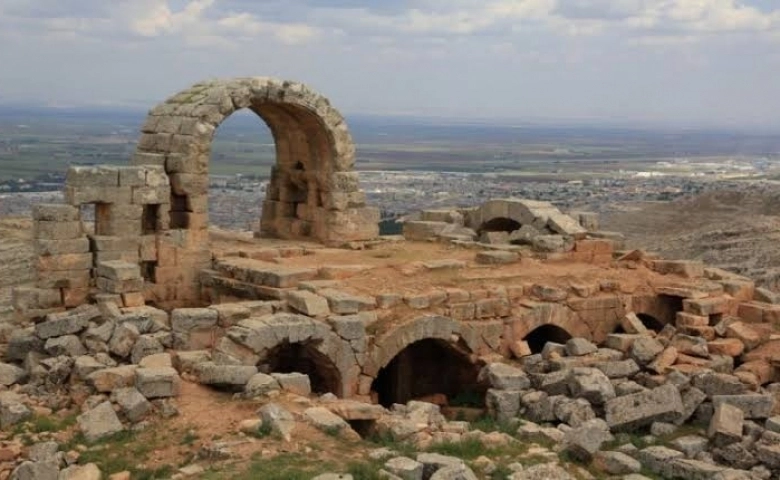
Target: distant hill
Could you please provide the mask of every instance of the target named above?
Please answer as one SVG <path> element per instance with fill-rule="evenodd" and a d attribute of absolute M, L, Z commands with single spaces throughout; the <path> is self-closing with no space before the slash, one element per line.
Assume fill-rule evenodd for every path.
<path fill-rule="evenodd" d="M 602 214 L 602 229 L 623 232 L 627 237 L 628 246 L 657 252 L 668 258 L 699 259 L 711 265 L 718 266 L 753 278 L 761 285 L 780 291 L 780 185 L 746 185 L 745 190 L 725 190 L 708 192 L 694 198 L 664 203 L 647 203 L 621 206 L 621 210 Z"/>

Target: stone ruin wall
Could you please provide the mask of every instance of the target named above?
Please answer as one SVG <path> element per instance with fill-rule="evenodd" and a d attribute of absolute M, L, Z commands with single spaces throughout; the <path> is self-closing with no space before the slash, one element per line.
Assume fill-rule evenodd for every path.
<path fill-rule="evenodd" d="M 682 332 L 714 340 L 714 325 L 724 316 L 739 316 L 752 323 L 777 324 L 780 307 L 754 302 L 754 282 L 700 264 L 624 256 L 622 262 L 646 263 L 672 280 L 666 285 L 647 285 L 640 291 L 622 291 L 620 285 L 597 281 L 564 289 L 545 285 L 504 282 L 483 290 L 437 289 L 404 296 L 388 292 L 363 297 L 328 285 L 329 274 L 313 269 L 287 269 L 283 266 L 266 271 L 230 258 L 213 261 L 208 239 L 208 165 L 211 137 L 221 121 L 238 108 L 251 108 L 267 122 L 274 135 L 278 153 L 258 234 L 333 244 L 377 238 L 377 210 L 366 206 L 353 169 L 354 147 L 342 118 L 325 99 L 299 84 L 266 79 L 243 79 L 197 84 L 150 111 L 132 166 L 70 167 L 67 177 L 64 205 L 37 205 L 33 213 L 38 277 L 37 287 L 16 289 L 14 305 L 23 317 L 37 320 L 92 301 L 119 305 L 124 315 L 155 318 L 167 336 L 162 345 L 222 364 L 258 365 L 281 343 L 311 345 L 320 355 L 340 396 L 367 397 L 379 372 L 406 347 L 426 339 L 442 341 L 473 359 L 495 355 L 520 358 L 531 353 L 527 338 L 540 327 L 555 326 L 570 337 L 579 337 L 601 343 L 620 328 L 624 318 L 631 313 L 646 314 L 662 324 L 675 324 Z M 493 201 L 458 213 L 427 211 L 421 220 L 406 222 L 404 235 L 411 240 L 446 240 L 473 247 L 483 225 L 506 218 L 537 232 L 525 240 L 535 248 L 537 258 L 610 266 L 615 256 L 615 241 L 593 230 L 597 221 L 587 214 L 568 217 L 548 203 L 511 199 Z M 519 261 L 520 256 L 509 246 L 476 253 L 476 263 L 499 265 Z M 94 208 L 94 230 L 84 231 L 84 207 Z M 428 269 L 465 268 L 465 262 L 427 264 Z"/>
<path fill-rule="evenodd" d="M 365 195 L 358 185 L 358 174 L 353 171 L 355 148 L 344 120 L 325 98 L 301 84 L 267 78 L 244 78 L 199 83 L 153 108 L 143 126 L 132 166 L 71 167 L 67 173 L 64 205 L 39 205 L 33 214 L 38 277 L 37 288 L 18 290 L 14 303 L 23 316 L 35 317 L 57 309 L 76 307 L 97 291 L 117 296 L 123 306 L 134 306 L 150 303 L 168 308 L 201 303 L 198 272 L 210 265 L 212 258 L 208 237 L 208 177 L 211 143 L 215 131 L 221 122 L 236 110 L 250 108 L 268 124 L 276 143 L 277 163 L 273 168 L 257 236 L 310 240 L 332 245 L 377 238 L 379 210 L 365 205 Z M 112 269 L 100 268 L 106 262 L 125 262 L 139 267 L 129 278 L 111 278 L 104 276 Z M 94 208 L 95 228 L 86 232 L 82 215 L 87 206 Z"/>

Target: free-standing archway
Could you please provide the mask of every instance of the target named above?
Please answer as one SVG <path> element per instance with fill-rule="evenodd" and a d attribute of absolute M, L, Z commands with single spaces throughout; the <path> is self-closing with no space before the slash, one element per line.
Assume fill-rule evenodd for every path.
<path fill-rule="evenodd" d="M 290 239 L 309 239 L 329 244 L 372 239 L 378 236 L 379 210 L 365 205 L 365 193 L 359 189 L 357 173 L 353 171 L 355 148 L 345 120 L 326 98 L 300 83 L 264 77 L 253 77 L 201 82 L 171 97 L 151 110 L 143 126 L 133 165 L 163 165 L 170 181 L 170 202 L 160 205 L 168 224 L 166 229 L 186 233 L 171 235 L 165 246 L 181 252 L 170 257 L 186 259 L 181 265 L 158 265 L 162 267 L 177 267 L 185 285 L 181 288 L 188 295 L 173 294 L 179 301 L 191 297 L 196 289 L 198 270 L 209 265 L 208 232 L 208 205 L 209 167 L 212 139 L 221 122 L 235 111 L 246 108 L 260 116 L 271 130 L 276 149 L 276 158 L 263 206 L 259 235 Z"/>

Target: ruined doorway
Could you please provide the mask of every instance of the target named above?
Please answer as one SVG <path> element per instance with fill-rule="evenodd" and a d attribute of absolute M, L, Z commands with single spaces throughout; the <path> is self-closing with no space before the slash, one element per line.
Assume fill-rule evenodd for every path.
<path fill-rule="evenodd" d="M 564 344 L 573 337 L 564 329 L 555 325 L 547 324 L 536 328 L 529 333 L 524 339 L 528 344 L 530 349 L 534 354 L 541 353 L 544 347 L 547 342 L 553 342 L 561 344 Z"/>
<path fill-rule="evenodd" d="M 317 349 L 317 343 L 313 341 L 291 343 L 284 341 L 269 351 L 265 358 L 259 365 L 260 370 L 267 373 L 301 373 L 309 376 L 312 392 L 318 394 L 331 393 L 342 397 L 341 376 L 337 368 L 331 359 Z"/>
<path fill-rule="evenodd" d="M 381 405 L 388 407 L 395 403 L 404 404 L 411 400 L 418 399 L 442 405 L 480 407 L 484 405 L 485 386 L 479 383 L 477 377 L 483 363 L 472 361 L 466 349 L 438 339 L 424 339 L 411 344 L 402 350 L 383 368 L 379 372 L 372 384 L 372 391 Z"/>

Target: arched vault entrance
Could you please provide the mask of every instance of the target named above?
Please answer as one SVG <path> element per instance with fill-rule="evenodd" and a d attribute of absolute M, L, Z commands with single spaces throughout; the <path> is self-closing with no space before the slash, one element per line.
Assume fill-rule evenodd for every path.
<path fill-rule="evenodd" d="M 261 370 L 266 372 L 291 373 L 295 372 L 306 374 L 309 378 L 313 392 L 318 394 L 331 393 L 342 396 L 342 381 L 340 373 L 337 367 L 329 357 L 318 350 L 317 342 L 310 340 L 302 342 L 295 342 L 283 341 L 268 351 L 265 357 L 258 363 Z"/>
<path fill-rule="evenodd" d="M 435 403 L 462 404 L 483 404 L 486 386 L 479 383 L 477 378 L 483 363 L 473 361 L 467 349 L 462 346 L 441 339 L 429 338 L 414 342 L 402 349 L 379 373 L 372 383 L 372 390 L 380 404 L 388 407 L 395 403 L 404 404 L 410 400 L 419 399 Z"/>
<path fill-rule="evenodd" d="M 560 327 L 552 324 L 546 324 L 538 327 L 533 330 L 525 337 L 525 341 L 527 342 L 532 353 L 541 353 L 546 343 L 549 342 L 564 344 L 573 337 L 567 331 Z"/>

